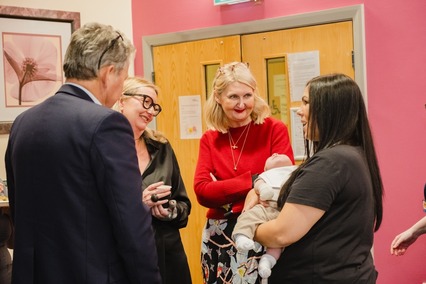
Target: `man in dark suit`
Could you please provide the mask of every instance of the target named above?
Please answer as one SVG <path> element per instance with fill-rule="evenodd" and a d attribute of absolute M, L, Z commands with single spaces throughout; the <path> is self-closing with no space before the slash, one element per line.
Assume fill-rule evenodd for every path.
<path fill-rule="evenodd" d="M 15 229 L 15 235 L 12 283 L 17 284 L 39 283 L 43 284 L 116 283 L 160 283 L 156 249 L 151 224 L 151 215 L 148 208 L 143 205 L 141 197 L 141 182 L 132 130 L 128 121 L 122 114 L 110 109 L 121 94 L 124 80 L 128 75 L 129 64 L 135 50 L 130 41 L 110 26 L 92 23 L 84 26 L 73 34 L 65 56 L 64 67 L 66 82 L 54 96 L 21 114 L 14 122 L 11 131 L 5 157 L 10 203 Z"/>

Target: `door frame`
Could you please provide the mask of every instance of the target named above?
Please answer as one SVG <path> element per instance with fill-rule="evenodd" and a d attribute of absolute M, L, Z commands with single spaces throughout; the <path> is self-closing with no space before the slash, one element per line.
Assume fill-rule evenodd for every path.
<path fill-rule="evenodd" d="M 142 36 L 143 62 L 143 68 L 145 76 L 153 73 L 153 59 L 152 50 L 154 46 L 178 43 L 232 35 L 239 35 L 302 27 L 351 20 L 353 24 L 354 59 L 355 73 L 355 80 L 359 86 L 363 94 L 366 105 L 367 103 L 366 62 L 365 37 L 364 4 L 356 5 L 318 11 L 261 20 L 251 21 L 228 25 L 169 33 L 146 36 Z"/>

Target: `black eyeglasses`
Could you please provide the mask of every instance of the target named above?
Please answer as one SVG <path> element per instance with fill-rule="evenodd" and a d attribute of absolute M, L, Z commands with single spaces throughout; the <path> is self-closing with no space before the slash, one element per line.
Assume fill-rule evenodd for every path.
<path fill-rule="evenodd" d="M 113 47 L 118 40 L 118 39 L 122 38 L 121 39 L 123 42 L 124 40 L 120 33 L 117 32 L 118 36 L 114 39 L 112 40 L 110 44 L 102 53 L 99 59 L 98 64 L 98 70 L 99 70 L 101 66 L 101 62 L 103 58 L 103 57 L 106 53 L 109 50 Z"/>
<path fill-rule="evenodd" d="M 142 104 L 143 108 L 147 109 L 148 110 L 152 107 L 154 111 L 153 114 L 153 116 L 157 116 L 162 110 L 161 106 L 158 104 L 154 103 L 152 98 L 150 96 L 143 94 L 132 94 L 124 93 L 123 95 L 132 97 L 136 99 Z"/>

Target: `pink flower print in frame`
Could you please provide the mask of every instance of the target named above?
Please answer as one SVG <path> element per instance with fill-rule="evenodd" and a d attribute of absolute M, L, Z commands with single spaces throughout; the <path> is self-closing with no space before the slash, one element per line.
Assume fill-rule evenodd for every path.
<path fill-rule="evenodd" d="M 62 64 L 62 55 L 61 40 L 60 36 L 10 33 L 3 32 L 3 43 L 4 74 L 5 90 L 5 107 L 29 107 L 38 104 L 53 94 L 59 88 L 63 81 Z"/>

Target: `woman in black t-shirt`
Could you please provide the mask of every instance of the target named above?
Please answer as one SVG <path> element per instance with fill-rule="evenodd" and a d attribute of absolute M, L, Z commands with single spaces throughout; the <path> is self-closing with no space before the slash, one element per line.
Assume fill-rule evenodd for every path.
<path fill-rule="evenodd" d="M 268 247 L 285 247 L 271 274 L 268 283 L 375 283 L 377 276 L 371 253 L 374 232 L 378 230 L 382 222 L 383 206 L 382 208 L 383 186 L 365 106 L 360 89 L 350 77 L 342 74 L 333 74 L 316 77 L 307 83 L 298 114 L 301 118 L 306 142 L 305 146 L 307 158 L 292 174 L 281 190 L 278 202 L 281 212 L 277 218 L 259 226 L 255 235 L 255 240 Z"/>

